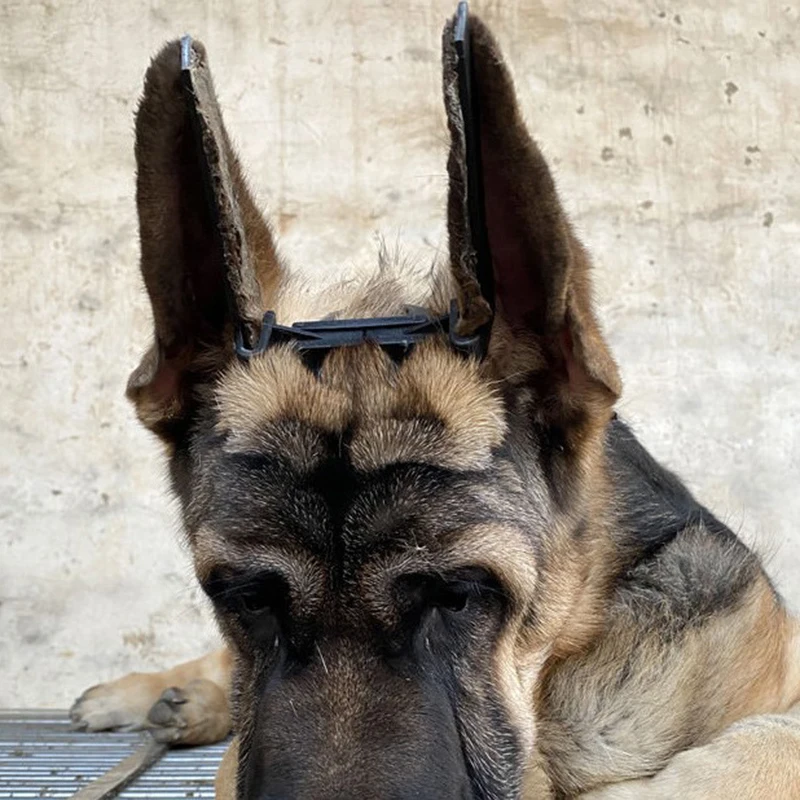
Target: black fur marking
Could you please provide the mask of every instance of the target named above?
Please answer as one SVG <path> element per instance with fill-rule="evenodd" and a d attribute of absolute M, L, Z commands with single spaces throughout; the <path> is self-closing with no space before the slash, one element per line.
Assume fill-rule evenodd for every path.
<path fill-rule="evenodd" d="M 758 559 L 733 533 L 696 499 L 676 476 L 654 460 L 620 419 L 610 423 L 607 441 L 610 471 L 618 500 L 618 545 L 625 565 L 620 578 L 620 599 L 633 610 L 661 628 L 667 637 L 685 628 L 703 623 L 710 616 L 735 609 L 752 583 L 762 572 Z"/>
<path fill-rule="evenodd" d="M 697 501 L 678 477 L 660 464 L 649 454 L 622 420 L 616 419 L 609 424 L 606 450 L 609 461 L 610 473 L 619 497 L 618 516 L 624 536 L 620 543 L 631 550 L 638 559 L 647 558 L 675 538 L 679 532 L 692 525 L 701 525 L 713 535 L 728 541 L 735 540 L 735 535 L 706 508 Z"/>

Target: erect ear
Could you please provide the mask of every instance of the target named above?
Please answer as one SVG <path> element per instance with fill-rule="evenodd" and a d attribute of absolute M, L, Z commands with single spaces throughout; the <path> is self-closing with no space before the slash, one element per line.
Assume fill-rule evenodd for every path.
<path fill-rule="evenodd" d="M 504 378 L 534 387 L 542 412 L 568 418 L 585 411 L 587 405 L 605 415 L 622 390 L 618 371 L 600 331 L 592 306 L 588 256 L 573 232 L 557 196 L 555 185 L 545 160 L 525 127 L 515 96 L 512 80 L 492 34 L 478 18 L 470 17 L 468 32 L 472 69 L 471 100 L 477 116 L 480 146 L 469 160 L 459 84 L 458 56 L 454 43 L 455 19 L 445 27 L 443 39 L 444 97 L 450 132 L 448 222 L 451 268 L 459 294 L 462 333 L 470 333 L 486 323 L 490 307 L 494 309 L 488 356 Z M 475 229 L 475 215 L 469 212 L 468 181 L 472 198 L 482 183 L 485 229 L 491 260 L 486 275 L 481 275 L 479 254 L 482 231 Z"/>
<path fill-rule="evenodd" d="M 144 424 L 170 442 L 179 437 L 191 421 L 198 385 L 211 380 L 232 356 L 234 328 L 240 324 L 247 339 L 253 339 L 279 278 L 280 268 L 269 226 L 258 210 L 247 187 L 223 124 L 202 44 L 187 40 L 168 43 L 152 61 L 145 77 L 144 91 L 136 117 L 137 205 L 141 246 L 141 270 L 152 306 L 155 329 L 155 342 L 129 380 L 127 392 Z"/>

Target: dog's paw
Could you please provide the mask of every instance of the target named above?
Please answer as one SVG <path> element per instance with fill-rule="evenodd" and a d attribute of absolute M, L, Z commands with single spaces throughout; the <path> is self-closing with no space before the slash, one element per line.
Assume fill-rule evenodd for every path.
<path fill-rule="evenodd" d="M 221 689 L 213 682 L 199 678 L 181 688 L 173 687 L 166 689 L 147 714 L 147 726 L 157 741 L 169 744 L 194 745 L 213 743 L 225 738 L 231 730 L 231 724 L 227 700 Z"/>
<path fill-rule="evenodd" d="M 159 696 L 163 688 L 150 674 L 133 673 L 118 680 L 91 687 L 76 700 L 69 712 L 74 729 L 88 731 L 115 730 L 136 730 L 146 727 L 148 711 Z"/>

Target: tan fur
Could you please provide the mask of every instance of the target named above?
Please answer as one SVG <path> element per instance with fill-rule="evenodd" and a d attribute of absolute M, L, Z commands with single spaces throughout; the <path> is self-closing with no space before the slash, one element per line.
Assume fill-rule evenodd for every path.
<path fill-rule="evenodd" d="M 600 789 L 581 795 L 581 800 L 718 800 L 725 798 L 740 800 L 797 800 L 800 796 L 800 706 L 785 716 L 769 715 L 755 716 L 733 725 L 706 745 L 690 749 L 677 755 L 666 768 L 653 777 L 628 782 Z"/>
<path fill-rule="evenodd" d="M 785 673 L 785 678 L 783 684 L 783 692 L 780 699 L 780 707 L 785 708 L 800 703 L 800 620 L 788 614 L 785 625 L 785 642 L 783 658 Z"/>
<path fill-rule="evenodd" d="M 219 415 L 218 430 L 229 432 L 243 445 L 273 421 L 289 419 L 303 422 L 331 433 L 343 433 L 348 426 L 354 428 L 349 453 L 355 468 L 370 471 L 397 462 L 412 460 L 455 469 L 479 468 L 487 462 L 492 448 L 500 444 L 506 431 L 501 401 L 487 384 L 476 361 L 466 360 L 439 342 L 429 341 L 420 344 L 399 366 L 394 365 L 384 353 L 369 346 L 345 349 L 329 354 L 318 377 L 314 376 L 290 347 L 275 348 L 243 365 L 233 364 L 219 382 L 215 394 Z M 441 432 L 420 425 L 420 419 L 442 424 Z"/>
<path fill-rule="evenodd" d="M 101 730 L 109 728 L 137 729 L 148 728 L 162 741 L 195 745 L 216 742 L 228 735 L 231 729 L 230 706 L 230 695 L 232 660 L 229 649 L 223 648 L 165 671 L 153 673 L 131 673 L 115 681 L 93 687 L 85 692 L 76 702 L 71 711 L 71 718 L 84 730 Z"/>
<path fill-rule="evenodd" d="M 219 413 L 218 429 L 230 432 L 235 436 L 245 438 L 248 433 L 254 433 L 271 421 L 283 418 L 306 422 L 329 432 L 342 431 L 351 415 L 350 399 L 345 392 L 315 378 L 292 349 L 287 346 L 273 349 L 244 365 L 234 363 L 219 383 L 216 392 L 216 400 Z"/>
<path fill-rule="evenodd" d="M 215 800 L 236 800 L 237 775 L 239 752 L 239 740 L 236 736 L 226 750 L 216 775 L 215 784 Z"/>
<path fill-rule="evenodd" d="M 273 542 L 264 542 L 260 547 L 251 543 L 234 545 L 222 535 L 204 526 L 189 534 L 193 542 L 193 556 L 195 573 L 199 581 L 206 580 L 214 567 L 254 567 L 265 571 L 273 571 L 287 576 L 306 601 L 313 605 L 320 602 L 325 582 L 325 569 L 320 560 L 305 552 L 278 545 Z"/>
<path fill-rule="evenodd" d="M 797 695 L 797 686 L 789 686 L 787 666 L 793 623 L 777 600 L 763 576 L 751 586 L 744 601 L 734 613 L 716 615 L 696 630 L 686 632 L 674 648 L 656 632 L 638 629 L 621 609 L 616 611 L 597 647 L 567 670 L 561 669 L 543 685 L 548 700 L 540 706 L 539 745 L 549 763 L 555 764 L 562 781 L 574 780 L 579 784 L 590 775 L 603 775 L 609 751 L 597 732 L 613 729 L 613 770 L 609 772 L 608 782 L 619 780 L 627 762 L 632 775 L 640 773 L 646 760 L 653 772 L 662 768 L 682 746 L 689 731 L 692 743 L 704 743 L 735 721 L 754 714 L 785 711 Z M 585 721 L 585 730 L 573 723 L 565 740 L 565 732 L 551 725 L 546 708 L 563 708 L 563 704 L 595 710 Z M 615 692 L 609 693 L 606 688 L 615 684 L 628 654 L 633 654 L 632 679 Z"/>

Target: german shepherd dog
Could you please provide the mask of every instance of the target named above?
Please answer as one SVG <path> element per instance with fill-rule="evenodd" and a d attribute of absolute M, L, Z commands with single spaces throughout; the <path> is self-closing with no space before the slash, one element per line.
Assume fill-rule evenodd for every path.
<path fill-rule="evenodd" d="M 754 554 L 647 453 L 614 410 L 622 384 L 592 307 L 589 259 L 562 210 L 549 169 L 523 122 L 509 73 L 492 35 L 476 17 L 470 23 L 471 93 L 479 122 L 479 151 L 471 161 L 459 81 L 456 18 L 446 25 L 443 40 L 444 100 L 450 130 L 448 219 L 449 255 L 423 286 L 386 262 L 372 279 L 313 294 L 292 280 L 247 186 L 222 122 L 201 44 L 168 44 L 149 66 L 136 122 L 137 196 L 143 275 L 154 315 L 154 341 L 126 389 L 142 423 L 164 441 L 198 580 L 211 599 L 227 648 L 160 673 L 132 675 L 88 690 L 71 709 L 75 725 L 86 730 L 147 727 L 162 741 L 196 745 L 236 735 L 217 776 L 217 797 L 304 800 L 368 798 L 510 800 L 514 798 L 800 798 L 800 687 L 800 632 Z M 373 324 L 391 339 L 405 320 L 420 334 L 398 349 L 370 335 L 332 345 L 330 337 Z M 490 274 L 482 274 L 469 187 L 479 181 Z M 341 325 L 294 326 L 297 320 L 349 320 Z M 316 336 L 329 345 L 317 351 L 303 344 Z"/>

